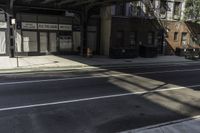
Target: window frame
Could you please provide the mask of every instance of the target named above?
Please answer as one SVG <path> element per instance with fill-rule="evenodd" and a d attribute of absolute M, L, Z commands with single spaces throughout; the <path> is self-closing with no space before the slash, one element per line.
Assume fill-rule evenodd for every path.
<path fill-rule="evenodd" d="M 173 38 L 174 42 L 175 42 L 179 41 L 179 32 L 174 32 L 174 37 Z"/>

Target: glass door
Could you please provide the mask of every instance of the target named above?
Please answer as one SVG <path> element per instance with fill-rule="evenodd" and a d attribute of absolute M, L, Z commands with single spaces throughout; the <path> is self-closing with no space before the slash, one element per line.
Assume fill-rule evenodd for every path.
<path fill-rule="evenodd" d="M 71 35 L 67 35 L 65 36 L 60 36 L 60 41 L 59 39 L 60 43 L 60 47 L 59 45 L 60 48 L 60 51 L 71 51 L 72 49 L 72 36 Z"/>
<path fill-rule="evenodd" d="M 5 31 L 0 31 L 0 54 L 6 54 L 6 42 Z"/>
<path fill-rule="evenodd" d="M 52 32 L 53 33 L 49 33 L 49 37 L 50 49 L 51 54 L 52 53 L 57 52 L 57 34 Z"/>
<path fill-rule="evenodd" d="M 37 40 L 37 32 L 29 31 L 24 31 L 22 32 L 23 34 L 23 48 L 24 52 L 37 52 L 38 51 Z"/>
<path fill-rule="evenodd" d="M 43 53 L 47 53 L 48 51 L 48 47 L 47 49 L 48 43 L 48 38 L 47 34 L 48 36 L 47 32 L 40 32 L 40 52 Z"/>

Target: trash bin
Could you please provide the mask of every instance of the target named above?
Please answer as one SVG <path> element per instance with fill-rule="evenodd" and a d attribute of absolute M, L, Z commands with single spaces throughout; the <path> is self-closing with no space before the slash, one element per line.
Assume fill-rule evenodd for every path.
<path fill-rule="evenodd" d="M 176 48 L 175 53 L 175 55 L 180 56 L 184 56 L 185 54 L 184 53 L 184 49 L 178 48 Z"/>
<path fill-rule="evenodd" d="M 157 56 L 158 54 L 158 48 L 154 46 L 140 46 L 140 50 L 139 50 L 140 52 L 140 56 L 146 58 L 152 58 Z"/>

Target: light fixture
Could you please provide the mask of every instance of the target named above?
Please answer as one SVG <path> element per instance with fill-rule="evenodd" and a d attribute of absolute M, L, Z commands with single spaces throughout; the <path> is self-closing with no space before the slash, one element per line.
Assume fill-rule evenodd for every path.
<path fill-rule="evenodd" d="M 11 24 L 14 25 L 16 24 L 16 19 L 12 18 L 11 20 Z"/>

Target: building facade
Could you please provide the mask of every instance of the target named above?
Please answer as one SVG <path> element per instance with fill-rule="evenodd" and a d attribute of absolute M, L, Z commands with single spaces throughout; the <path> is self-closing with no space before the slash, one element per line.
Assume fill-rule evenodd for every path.
<path fill-rule="evenodd" d="M 52 54 L 61 55 L 65 54 L 69 55 L 80 54 L 81 52 L 81 25 L 80 18 L 75 15 L 76 14 L 70 13 L 60 14 L 56 14 L 56 10 L 53 14 L 47 13 L 40 13 L 32 11 L 33 12 L 16 12 L 15 16 L 16 22 L 14 25 L 7 25 L 11 22 L 7 22 L 6 13 L 1 13 L 0 16 L 0 55 L 2 56 L 6 55 L 10 55 L 9 47 L 8 43 L 9 39 L 15 38 L 14 41 L 15 46 L 13 46 L 15 50 L 15 55 L 26 55 L 24 56 L 33 55 L 41 55 Z M 87 46 L 91 48 L 95 54 L 100 52 L 99 47 L 99 20 L 99 16 L 91 16 L 88 21 L 87 28 Z M 10 26 L 14 28 L 13 36 L 8 36 L 7 32 L 11 31 L 10 30 Z"/>
<path fill-rule="evenodd" d="M 12 18 L 17 19 L 13 26 L 8 18 L 8 14 L 4 12 L 0 12 L 0 55 L 10 55 L 14 49 L 16 55 L 33 55 L 56 54 L 79 54 L 88 48 L 95 54 L 109 56 L 113 58 L 133 58 L 138 56 L 147 57 L 154 57 L 158 55 L 175 54 L 177 49 L 183 49 L 189 47 L 199 48 L 200 32 L 199 24 L 183 21 L 185 2 L 184 0 L 140 0 L 126 3 L 121 1 L 112 6 L 101 6 L 100 9 L 95 10 L 96 15 L 90 15 L 94 12 L 91 10 L 85 27 L 82 19 L 75 14 L 70 13 L 65 10 L 65 12 L 49 10 L 47 9 L 34 9 L 24 10 L 17 8 L 14 12 Z"/>
<path fill-rule="evenodd" d="M 177 50 L 182 49 L 182 50 L 189 47 L 199 48 L 200 42 L 200 25 L 198 24 L 186 21 L 183 21 L 184 16 L 185 4 L 185 0 L 168 0 L 164 1 L 158 0 L 151 0 L 151 2 L 144 0 L 125 3 L 121 3 L 110 7 L 111 16 L 110 17 L 111 22 L 110 37 L 110 56 L 118 58 L 124 57 L 125 58 L 130 57 L 130 58 L 138 56 L 147 57 L 153 57 L 159 55 L 169 55 L 177 53 Z"/>

